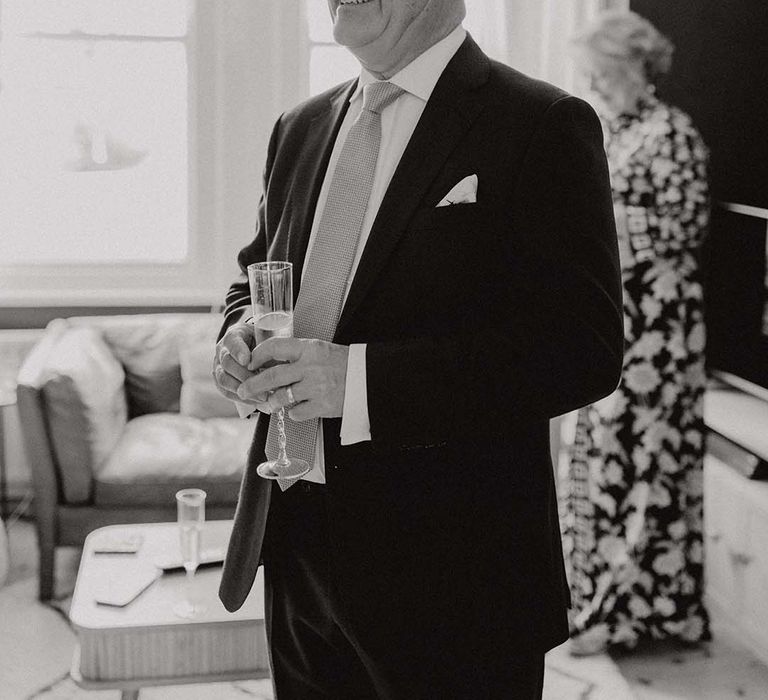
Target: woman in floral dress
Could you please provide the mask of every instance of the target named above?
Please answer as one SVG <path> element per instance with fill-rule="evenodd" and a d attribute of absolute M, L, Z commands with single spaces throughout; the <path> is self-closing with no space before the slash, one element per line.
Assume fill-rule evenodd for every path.
<path fill-rule="evenodd" d="M 572 654 L 590 654 L 612 646 L 634 647 L 641 639 L 675 638 L 693 643 L 709 638 L 708 616 L 702 602 L 702 491 L 704 359 L 705 333 L 702 315 L 702 291 L 697 259 L 708 221 L 707 151 L 688 115 L 654 97 L 653 81 L 670 66 L 672 46 L 651 24 L 632 12 L 606 14 L 575 43 L 582 68 L 590 79 L 596 107 L 603 118 L 619 236 L 624 291 L 625 355 L 622 381 L 613 395 L 579 411 L 567 478 L 561 481 L 566 550 L 572 598 Z"/>

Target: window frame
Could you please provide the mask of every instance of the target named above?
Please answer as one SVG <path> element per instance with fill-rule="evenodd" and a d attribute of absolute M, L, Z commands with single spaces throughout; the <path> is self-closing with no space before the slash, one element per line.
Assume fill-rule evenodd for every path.
<path fill-rule="evenodd" d="M 203 20 L 215 18 L 202 0 L 189 0 L 189 18 L 186 35 L 168 39 L 185 46 L 187 69 L 187 254 L 183 261 L 163 263 L 129 262 L 101 263 L 80 263 L 0 264 L 0 306 L 123 305 L 212 304 L 221 294 L 220 286 L 200 281 L 211 279 L 211 262 L 218 259 L 215 238 L 203 235 L 215 222 L 215 205 L 210 196 L 211 175 L 203 172 L 202 163 L 216 161 L 216 143 L 199 138 L 204 128 L 210 128 L 214 110 L 206 106 L 209 96 L 215 93 L 215 77 L 200 67 L 203 58 L 212 54 L 213 37 L 207 37 L 201 29 Z M 131 35 L 131 40 L 142 42 L 144 35 Z M 82 37 L 74 32 L 70 39 L 77 41 Z M 104 40 L 109 40 L 118 35 L 106 34 Z M 154 41 L 156 37 L 148 36 L 145 40 Z"/>

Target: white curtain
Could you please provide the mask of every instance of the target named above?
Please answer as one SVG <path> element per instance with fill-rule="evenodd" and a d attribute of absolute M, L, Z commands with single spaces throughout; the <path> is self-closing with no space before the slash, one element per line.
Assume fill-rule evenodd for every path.
<path fill-rule="evenodd" d="M 506 28 L 507 55 L 506 62 L 524 72 L 552 83 L 570 91 L 574 89 L 574 73 L 569 47 L 570 38 L 597 15 L 602 10 L 613 8 L 628 9 L 629 0 L 503 0 L 491 3 L 503 5 Z"/>
<path fill-rule="evenodd" d="M 510 4 L 509 0 L 465 0 L 467 13 L 464 25 L 476 41 L 489 56 L 503 62 L 508 62 L 509 50 L 507 26 L 507 19 Z"/>

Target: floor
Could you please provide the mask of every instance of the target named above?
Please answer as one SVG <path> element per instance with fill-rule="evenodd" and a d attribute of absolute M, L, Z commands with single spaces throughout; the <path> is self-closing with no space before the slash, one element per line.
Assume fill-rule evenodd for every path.
<path fill-rule="evenodd" d="M 768 668 L 735 642 L 715 629 L 716 639 L 704 649 L 682 651 L 673 647 L 662 645 L 652 651 L 635 652 L 631 655 L 614 659 L 637 700 L 729 700 L 733 698 L 744 698 L 766 700 L 768 696 Z"/>
<path fill-rule="evenodd" d="M 573 659 L 564 645 L 550 652 L 547 659 L 544 700 L 727 700 L 738 698 L 766 700 L 768 696 L 768 669 L 719 628 L 715 620 L 715 640 L 705 648 L 693 650 L 664 646 L 620 656 L 599 655 L 585 659 Z M 76 639 L 62 611 L 73 588 L 78 561 L 78 550 L 66 548 L 59 551 L 57 559 L 57 601 L 52 605 L 42 605 L 36 599 L 36 542 L 33 522 L 23 518 L 7 522 L 11 569 L 6 585 L 0 591 L 0 700 L 118 700 L 117 691 L 87 691 L 79 689 L 69 677 L 68 671 Z M 268 680 L 237 683 L 146 689 L 141 692 L 142 700 L 193 700 L 249 698 L 268 700 L 274 698 Z"/>

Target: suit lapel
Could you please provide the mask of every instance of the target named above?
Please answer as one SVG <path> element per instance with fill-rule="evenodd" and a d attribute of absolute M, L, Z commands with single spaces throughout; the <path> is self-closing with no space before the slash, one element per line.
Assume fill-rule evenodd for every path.
<path fill-rule="evenodd" d="M 289 204 L 295 213 L 289 231 L 287 259 L 293 264 L 294 269 L 293 282 L 295 299 L 298 295 L 302 272 L 318 199 L 335 141 L 349 105 L 349 100 L 357 85 L 357 80 L 353 80 L 330 98 L 327 107 L 314 116 L 309 125 L 305 146 L 301 149 L 301 156 L 294 170 L 295 176 L 291 188 Z"/>
<path fill-rule="evenodd" d="M 376 217 L 338 324 L 336 334 L 340 335 L 353 316 L 423 199 L 427 191 L 452 151 L 485 106 L 475 91 L 486 82 L 489 69 L 488 59 L 468 35 L 465 41 L 450 62 L 437 83 L 397 168 Z"/>

